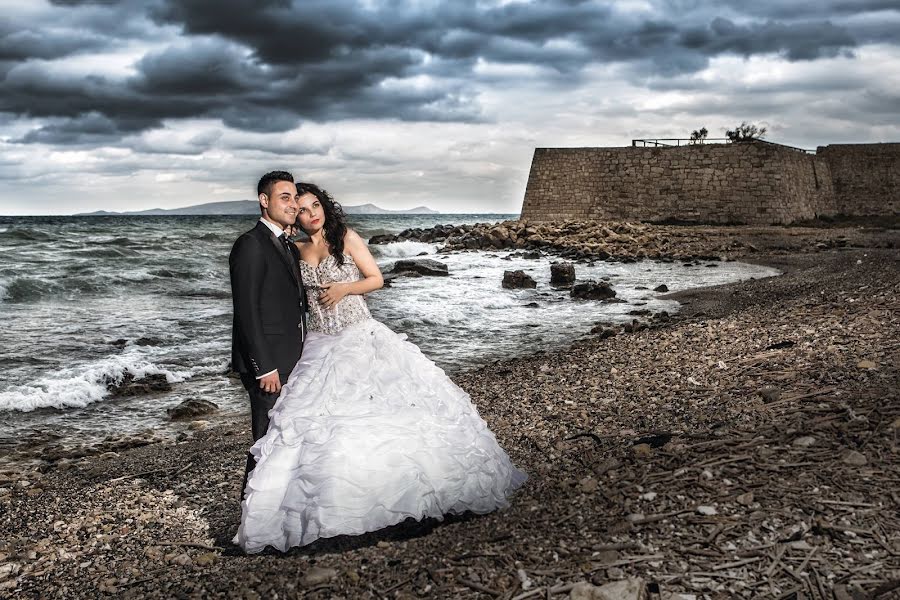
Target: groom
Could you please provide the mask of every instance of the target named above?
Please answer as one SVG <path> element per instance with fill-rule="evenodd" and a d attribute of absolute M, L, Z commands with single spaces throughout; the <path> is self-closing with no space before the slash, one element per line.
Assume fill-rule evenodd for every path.
<path fill-rule="evenodd" d="M 298 211 L 298 195 L 292 174 L 275 170 L 260 178 L 257 188 L 261 217 L 254 228 L 240 236 L 234 244 L 229 259 L 234 312 L 232 340 L 232 367 L 238 373 L 250 399 L 252 433 L 254 442 L 266 433 L 269 423 L 268 412 L 273 407 L 281 389 L 300 357 L 306 333 L 306 297 L 299 271 L 299 255 L 295 245 L 288 240 L 284 233 L 285 228 L 294 224 Z M 249 473 L 255 466 L 255 459 L 248 453 L 241 498 L 243 497 Z"/>

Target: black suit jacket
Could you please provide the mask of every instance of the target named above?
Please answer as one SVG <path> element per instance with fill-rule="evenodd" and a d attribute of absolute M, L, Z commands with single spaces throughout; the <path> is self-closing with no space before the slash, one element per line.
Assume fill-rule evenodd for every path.
<path fill-rule="evenodd" d="M 229 258 L 230 276 L 234 308 L 232 343 L 232 366 L 234 371 L 257 377 L 276 369 L 283 375 L 289 374 L 300 357 L 306 332 L 306 297 L 298 267 L 299 253 L 294 245 L 290 244 L 293 262 L 286 257 L 280 242 L 262 222 L 258 222 L 255 228 L 241 235 L 234 244 Z"/>

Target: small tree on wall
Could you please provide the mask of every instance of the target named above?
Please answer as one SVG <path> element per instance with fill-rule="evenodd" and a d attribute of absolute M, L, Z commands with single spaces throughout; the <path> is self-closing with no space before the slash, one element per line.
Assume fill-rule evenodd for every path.
<path fill-rule="evenodd" d="M 743 122 L 733 130 L 726 130 L 726 137 L 733 142 L 742 142 L 751 141 L 755 139 L 761 139 L 766 134 L 767 128 L 765 127 L 759 127 L 754 124 L 750 124 Z"/>
<path fill-rule="evenodd" d="M 708 135 L 708 130 L 704 127 L 702 127 L 698 130 L 691 131 L 690 140 L 692 144 L 702 144 Z"/>

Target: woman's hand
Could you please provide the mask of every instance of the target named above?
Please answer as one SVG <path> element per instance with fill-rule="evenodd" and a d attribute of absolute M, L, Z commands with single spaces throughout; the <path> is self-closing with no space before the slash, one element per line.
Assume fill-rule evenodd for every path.
<path fill-rule="evenodd" d="M 320 285 L 323 291 L 320 293 L 318 301 L 320 305 L 327 309 L 331 308 L 349 293 L 348 287 L 348 283 L 327 283 Z"/>

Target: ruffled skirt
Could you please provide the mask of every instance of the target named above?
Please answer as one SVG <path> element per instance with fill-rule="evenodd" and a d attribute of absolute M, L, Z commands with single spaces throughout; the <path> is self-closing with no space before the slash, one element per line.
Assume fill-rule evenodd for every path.
<path fill-rule="evenodd" d="M 399 523 L 409 517 L 419 519 L 469 511 L 482 514 L 508 506 L 508 496 L 527 479 L 527 475 L 513 466 L 467 395 L 413 344 L 373 319 L 366 319 L 332 335 L 310 332 L 302 355 L 271 412 L 268 432 L 250 450 L 258 462 L 247 483 L 240 527 L 234 541 L 251 554 L 272 546 L 282 551 L 311 543 L 319 538 L 368 532 Z"/>

